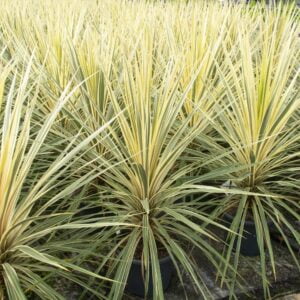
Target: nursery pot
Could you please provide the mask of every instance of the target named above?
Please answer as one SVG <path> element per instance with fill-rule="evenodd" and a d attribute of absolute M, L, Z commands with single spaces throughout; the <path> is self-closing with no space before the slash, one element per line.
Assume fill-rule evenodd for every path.
<path fill-rule="evenodd" d="M 134 259 L 131 266 L 128 277 L 125 290 L 129 293 L 133 294 L 140 297 L 145 297 L 145 290 L 144 281 L 142 273 L 142 264 L 141 260 Z M 160 269 L 161 273 L 162 285 L 164 292 L 169 286 L 171 281 L 174 265 L 169 255 L 159 260 Z M 148 289 L 147 297 L 152 297 L 153 293 L 153 282 L 151 269 L 150 269 Z"/>
<path fill-rule="evenodd" d="M 240 252 L 242 255 L 247 256 L 254 257 L 252 256 L 257 256 L 260 254 L 259 247 L 257 240 L 256 230 L 254 221 L 246 220 L 244 224 L 243 234 L 242 232 L 243 237 L 241 241 Z M 229 222 L 228 227 L 231 224 L 234 218 L 233 216 L 227 213 L 225 213 L 223 217 L 225 221 Z M 234 248 L 236 248 L 236 242 L 238 241 L 235 241 Z"/>

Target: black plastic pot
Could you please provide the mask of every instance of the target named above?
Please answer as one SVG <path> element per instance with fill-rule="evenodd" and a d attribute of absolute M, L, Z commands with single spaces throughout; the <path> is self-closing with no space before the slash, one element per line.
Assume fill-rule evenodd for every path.
<path fill-rule="evenodd" d="M 258 245 L 255 224 L 253 221 L 246 220 L 244 224 L 243 237 L 241 241 L 240 253 L 245 256 L 251 256 L 251 257 L 260 255 L 259 247 Z M 223 217 L 226 222 L 229 227 L 234 218 L 233 216 L 227 213 L 225 213 Z M 235 249 L 236 245 L 234 245 Z"/>
<path fill-rule="evenodd" d="M 140 297 L 145 297 L 145 289 L 143 277 L 142 272 L 142 265 L 141 260 L 134 259 L 131 266 L 125 290 L 129 293 L 133 294 Z M 166 291 L 170 284 L 174 267 L 171 258 L 168 256 L 159 260 L 161 274 L 163 291 Z M 147 297 L 153 297 L 153 281 L 150 269 L 150 275 L 148 289 Z"/>

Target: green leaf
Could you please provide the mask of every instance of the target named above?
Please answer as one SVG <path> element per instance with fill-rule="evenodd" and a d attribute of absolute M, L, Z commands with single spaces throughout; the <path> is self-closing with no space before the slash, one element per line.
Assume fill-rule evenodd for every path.
<path fill-rule="evenodd" d="M 18 276 L 14 268 L 10 265 L 11 264 L 5 263 L 1 265 L 4 271 L 4 278 L 5 284 L 9 298 L 12 300 L 25 300 L 28 298 L 26 298 L 21 286 L 20 283 Z"/>

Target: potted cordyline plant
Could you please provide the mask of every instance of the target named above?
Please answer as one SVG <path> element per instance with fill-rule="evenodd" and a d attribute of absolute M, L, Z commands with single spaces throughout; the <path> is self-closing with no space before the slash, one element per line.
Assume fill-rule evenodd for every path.
<path fill-rule="evenodd" d="M 200 249 L 213 265 L 217 266 L 222 257 L 209 243 L 208 239 L 215 239 L 214 235 L 200 226 L 199 222 L 213 223 L 225 229 L 225 227 L 210 220 L 208 216 L 201 211 L 199 204 L 195 200 L 185 204 L 182 198 L 192 190 L 210 191 L 209 187 L 192 185 L 184 182 L 183 177 L 196 165 L 190 164 L 182 168 L 177 168 L 181 155 L 192 141 L 201 131 L 201 127 L 189 127 L 190 119 L 179 121 L 178 116 L 191 85 L 188 84 L 184 92 L 179 92 L 179 66 L 170 62 L 164 69 L 154 67 L 155 53 L 145 55 L 144 51 L 150 51 L 145 47 L 140 47 L 134 57 L 124 63 L 124 69 L 118 87 L 112 87 L 109 81 L 105 84 L 116 115 L 124 111 L 109 128 L 109 134 L 100 142 L 109 152 L 110 159 L 106 161 L 108 169 L 102 177 L 106 184 L 102 188 L 108 196 L 101 204 L 112 213 L 111 220 L 125 221 L 135 226 L 133 229 L 125 226 L 110 229 L 110 233 L 115 243 L 107 254 L 103 265 L 108 265 L 107 276 L 115 280 L 109 291 L 109 299 L 120 299 L 125 291 L 143 296 L 152 296 L 156 299 L 163 299 L 165 290 L 170 282 L 171 272 L 175 271 L 182 283 L 182 274 L 185 270 L 191 277 L 198 292 L 207 298 L 210 293 L 203 283 L 200 275 L 188 254 L 187 243 Z M 99 155 L 94 146 L 89 152 L 88 157 L 94 161 L 94 167 L 97 168 L 96 159 Z M 154 85 L 154 79 L 161 83 Z M 116 167 L 108 168 L 113 163 Z"/>
<path fill-rule="evenodd" d="M 299 96 L 299 64 L 300 54 L 296 23 L 292 22 L 294 11 L 289 7 L 278 7 L 257 24 L 258 29 L 254 38 L 245 28 L 241 27 L 236 47 L 231 53 L 224 51 L 224 63 L 219 69 L 226 96 L 226 101 L 218 107 L 223 113 L 219 115 L 216 128 L 229 148 L 229 154 L 220 161 L 222 166 L 240 164 L 243 168 L 238 172 L 232 172 L 229 178 L 232 186 L 249 193 L 241 196 L 229 194 L 221 201 L 215 212 L 217 217 L 225 212 L 225 217 L 232 231 L 239 233 L 239 236 L 228 234 L 227 238 L 228 246 L 223 253 L 228 262 L 234 249 L 235 267 L 238 268 L 239 254 L 254 255 L 259 255 L 261 264 L 261 274 L 265 297 L 270 297 L 269 282 L 266 272 L 266 255 L 268 254 L 274 275 L 276 279 L 275 261 L 270 232 L 270 226 L 275 227 L 281 236 L 296 264 L 300 268 L 299 261 L 292 249 L 284 228 L 288 230 L 295 241 L 299 246 L 300 240 L 299 232 L 292 225 L 291 218 L 300 221 L 299 210 L 299 200 L 295 192 L 295 181 L 292 173 L 299 168 L 299 119 L 297 115 L 300 107 Z M 221 146 L 219 151 L 225 151 Z"/>
<path fill-rule="evenodd" d="M 0 119 L 1 126 L 0 165 L 0 265 L 0 299 L 26 299 L 37 296 L 41 299 L 63 299 L 61 295 L 49 283 L 48 278 L 65 278 L 83 286 L 101 299 L 103 293 L 94 290 L 86 285 L 85 277 L 93 276 L 101 280 L 105 278 L 81 267 L 73 262 L 85 256 L 88 248 L 88 244 L 85 231 L 92 227 L 100 227 L 119 224 L 99 223 L 81 222 L 77 219 L 71 219 L 73 212 L 70 196 L 74 191 L 83 187 L 91 180 L 99 175 L 97 170 L 82 177 L 72 177 L 72 164 L 95 136 L 91 135 L 78 145 L 74 146 L 75 137 L 67 147 L 62 149 L 57 156 L 51 158 L 47 164 L 43 158 L 43 153 L 50 153 L 54 146 L 47 144 L 48 134 L 56 120 L 58 114 L 76 89 L 63 91 L 54 108 L 48 115 L 41 116 L 43 102 L 39 98 L 39 91 L 41 87 L 41 76 L 33 78 L 31 71 L 35 58 L 31 58 L 27 68 L 23 72 L 11 71 L 17 68 L 17 64 L 12 61 L 1 67 L 1 73 L 0 84 L 2 93 L 0 97 L 1 110 Z M 76 260 L 70 256 L 68 260 L 63 259 L 62 255 L 76 253 Z M 105 126 L 95 131 L 93 135 L 99 135 Z"/>

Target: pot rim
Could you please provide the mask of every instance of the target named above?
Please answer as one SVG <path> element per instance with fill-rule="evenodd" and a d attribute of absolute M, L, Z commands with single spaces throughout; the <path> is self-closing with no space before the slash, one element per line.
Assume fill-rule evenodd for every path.
<path fill-rule="evenodd" d="M 159 263 L 161 264 L 165 263 L 169 261 L 171 261 L 171 256 L 167 255 L 168 256 L 165 256 L 159 259 Z M 132 264 L 139 265 L 143 264 L 140 262 L 143 262 L 139 259 L 133 259 L 132 262 Z"/>
<path fill-rule="evenodd" d="M 236 217 L 231 214 L 227 212 L 226 211 L 223 215 L 225 218 L 230 220 L 231 221 Z M 255 225 L 254 221 L 249 220 L 245 220 L 245 225 L 251 226 L 255 226 Z"/>
<path fill-rule="evenodd" d="M 225 218 L 230 220 L 231 222 L 234 218 L 234 216 L 228 212 L 225 212 L 223 215 Z M 250 220 L 245 220 L 245 225 L 250 226 L 256 227 L 255 226 L 255 222 Z M 268 226 L 269 225 L 272 223 L 269 219 L 267 222 Z"/>

